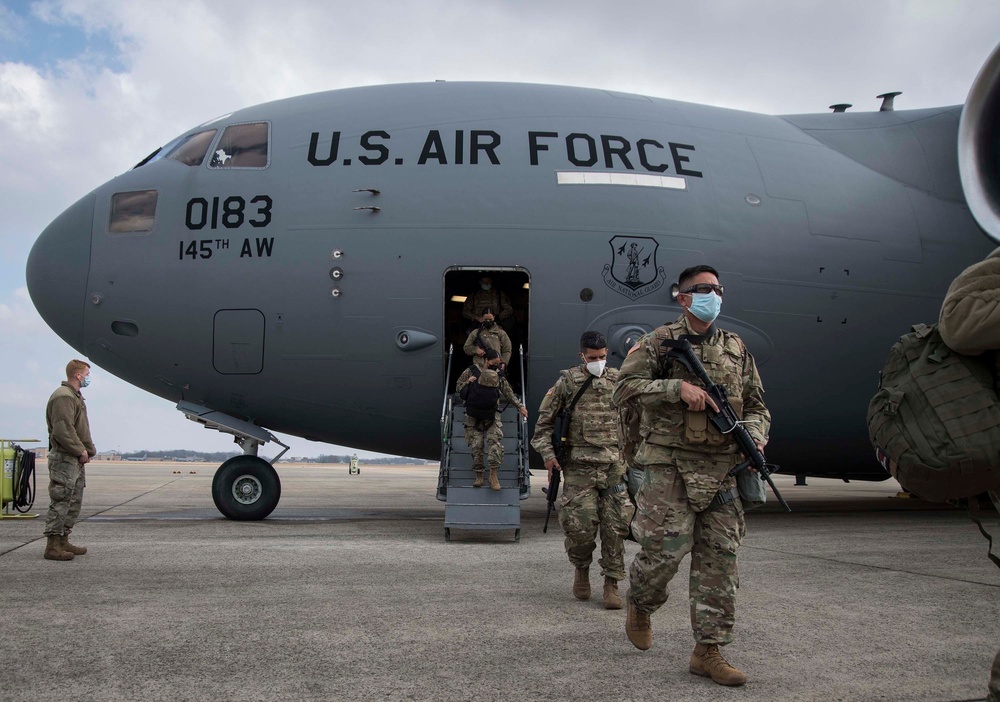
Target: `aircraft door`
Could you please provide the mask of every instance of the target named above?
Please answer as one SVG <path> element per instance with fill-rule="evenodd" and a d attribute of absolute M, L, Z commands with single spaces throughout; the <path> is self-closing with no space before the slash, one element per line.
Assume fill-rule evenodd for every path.
<path fill-rule="evenodd" d="M 490 304 L 496 307 L 494 316 L 511 341 L 511 356 L 507 376 L 516 392 L 520 392 L 522 384 L 518 348 L 522 346 L 528 356 L 530 279 L 528 272 L 517 267 L 461 266 L 447 269 L 444 278 L 444 352 L 446 357 L 449 345 L 453 346 L 454 352 L 448 387 L 453 392 L 458 377 L 471 362 L 471 356 L 464 352 L 463 348 L 471 332 L 480 325 L 475 318 L 483 305 Z"/>
<path fill-rule="evenodd" d="M 214 318 L 213 365 L 218 373 L 230 375 L 237 374 L 257 374 L 263 370 L 265 317 L 260 310 L 253 309 L 219 310 Z"/>

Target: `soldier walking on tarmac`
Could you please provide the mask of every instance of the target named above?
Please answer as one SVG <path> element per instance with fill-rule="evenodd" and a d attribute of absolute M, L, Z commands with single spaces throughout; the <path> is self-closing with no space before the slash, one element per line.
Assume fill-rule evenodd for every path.
<path fill-rule="evenodd" d="M 79 516 L 85 484 L 85 466 L 97 452 L 92 440 L 85 402 L 80 390 L 90 384 L 90 365 L 84 361 L 72 360 L 66 367 L 67 380 L 49 397 L 46 409 L 46 420 L 49 438 L 48 451 L 49 489 L 50 503 L 44 533 L 48 539 L 43 558 L 51 560 L 72 560 L 75 555 L 85 554 L 88 549 L 70 544 L 68 538 Z"/>
<path fill-rule="evenodd" d="M 685 270 L 679 276 L 676 300 L 685 311 L 678 321 L 661 326 L 635 344 L 623 363 L 614 395 L 616 405 L 637 401 L 641 409 L 641 440 L 634 460 L 646 473 L 636 499 L 637 508 L 633 531 L 641 547 L 631 566 L 627 608 L 626 634 L 633 645 L 644 651 L 652 646 L 651 615 L 668 600 L 668 586 L 685 554 L 692 553 L 689 580 L 691 620 L 696 644 L 689 663 L 690 672 L 729 686 L 745 684 L 746 675 L 723 659 L 718 648 L 731 642 L 735 616 L 735 597 L 738 580 L 737 551 L 746 528 L 735 479 L 727 472 L 743 460 L 733 439 L 719 432 L 708 419 L 706 406 L 719 410 L 694 375 L 667 356 L 663 341 L 687 338 L 714 383 L 723 384 L 734 409 L 761 450 L 766 442 L 771 418 L 763 402 L 763 389 L 754 361 L 739 336 L 713 326 L 721 307 L 723 289 L 715 269 L 702 264 Z"/>
<path fill-rule="evenodd" d="M 604 580 L 604 608 L 620 610 L 623 606 L 617 583 L 624 578 L 624 538 L 628 532 L 624 470 L 618 446 L 617 412 L 611 400 L 619 370 L 606 367 L 607 341 L 598 331 L 586 331 L 580 339 L 580 356 L 582 364 L 564 371 L 542 400 L 531 444 L 544 460 L 550 479 L 553 471 L 563 471 L 564 487 L 559 500 L 559 520 L 564 530 L 566 552 L 575 569 L 573 593 L 577 599 L 588 600 L 591 595 L 589 572 L 598 532 L 601 540 L 601 557 L 599 562 Z M 562 465 L 556 457 L 552 442 L 553 426 L 560 411 L 571 407 L 568 436 L 569 449 Z"/>

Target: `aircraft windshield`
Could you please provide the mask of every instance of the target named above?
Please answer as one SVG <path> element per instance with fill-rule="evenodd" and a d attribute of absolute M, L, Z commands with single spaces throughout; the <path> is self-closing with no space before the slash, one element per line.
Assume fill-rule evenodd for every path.
<path fill-rule="evenodd" d="M 268 164 L 269 123 L 265 122 L 233 125 L 226 128 L 217 145 L 210 164 L 210 168 L 265 168 Z"/>
<path fill-rule="evenodd" d="M 166 157 L 189 166 L 198 166 L 202 164 L 211 143 L 217 133 L 217 129 L 210 129 L 190 135 L 185 138 L 168 152 Z"/>
<path fill-rule="evenodd" d="M 109 232 L 114 234 L 137 233 L 149 232 L 153 227 L 158 194 L 154 189 L 141 191 L 116 193 L 112 197 L 109 222 Z"/>

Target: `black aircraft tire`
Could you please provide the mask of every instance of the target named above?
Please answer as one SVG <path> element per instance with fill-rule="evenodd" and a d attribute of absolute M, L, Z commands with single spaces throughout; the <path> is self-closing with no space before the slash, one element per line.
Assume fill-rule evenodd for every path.
<path fill-rule="evenodd" d="M 214 476 L 212 487 L 212 495 L 216 506 L 223 515 L 231 520 L 246 521 L 261 520 L 268 516 L 276 506 L 280 498 L 281 487 L 279 477 L 271 464 L 258 457 L 245 455 L 230 458 L 221 465 Z"/>

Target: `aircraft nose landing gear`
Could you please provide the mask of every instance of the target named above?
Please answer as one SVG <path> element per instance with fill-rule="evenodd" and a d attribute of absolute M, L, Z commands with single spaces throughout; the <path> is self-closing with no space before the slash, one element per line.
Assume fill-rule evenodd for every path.
<path fill-rule="evenodd" d="M 244 452 L 242 456 L 235 456 L 225 461 L 216 472 L 212 485 L 213 501 L 221 513 L 229 519 L 245 521 L 265 519 L 274 509 L 280 499 L 281 487 L 279 478 L 271 463 L 257 456 L 258 447 L 268 441 L 273 441 L 285 449 L 272 460 L 276 463 L 289 448 L 267 430 L 251 423 L 199 405 L 183 401 L 176 406 L 187 418 L 200 423 L 208 428 L 233 435 Z"/>

